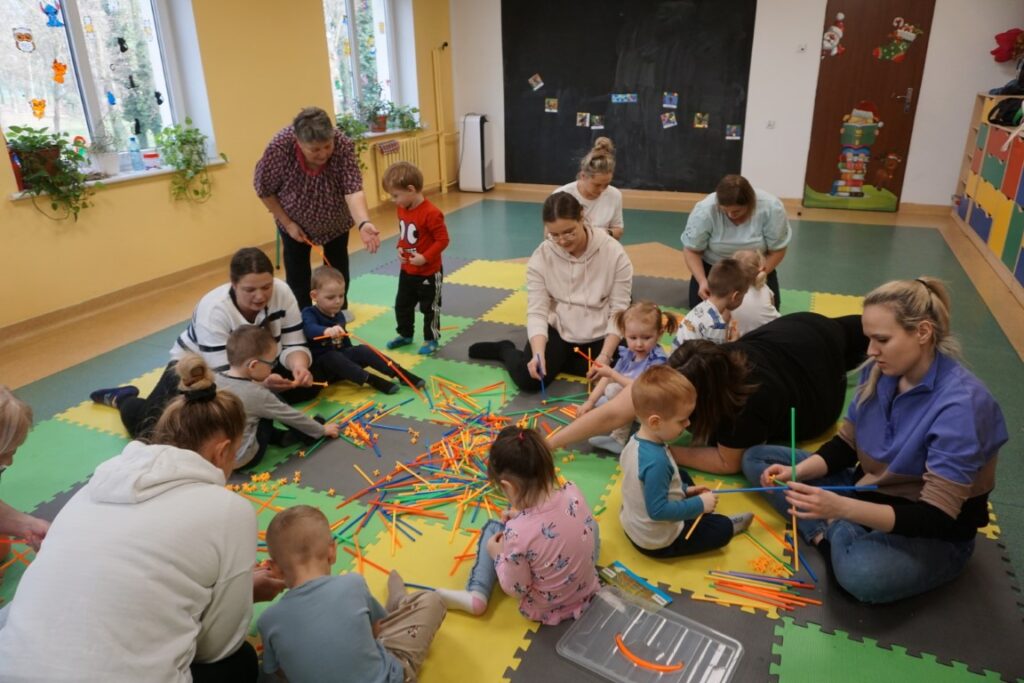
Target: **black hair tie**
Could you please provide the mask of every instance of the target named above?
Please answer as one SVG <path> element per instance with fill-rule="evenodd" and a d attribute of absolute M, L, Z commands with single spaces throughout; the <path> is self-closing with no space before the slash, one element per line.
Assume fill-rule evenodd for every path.
<path fill-rule="evenodd" d="M 193 404 L 209 402 L 215 399 L 217 393 L 217 389 L 216 385 L 212 384 L 209 386 L 201 389 L 189 390 L 183 392 L 185 399 L 188 404 Z"/>

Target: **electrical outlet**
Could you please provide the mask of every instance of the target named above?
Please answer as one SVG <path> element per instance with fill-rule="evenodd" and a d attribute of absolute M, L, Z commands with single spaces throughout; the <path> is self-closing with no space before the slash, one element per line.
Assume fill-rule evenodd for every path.
<path fill-rule="evenodd" d="M 774 130 L 776 127 L 776 121 L 774 120 L 768 120 L 766 123 L 766 129 L 770 130 Z"/>

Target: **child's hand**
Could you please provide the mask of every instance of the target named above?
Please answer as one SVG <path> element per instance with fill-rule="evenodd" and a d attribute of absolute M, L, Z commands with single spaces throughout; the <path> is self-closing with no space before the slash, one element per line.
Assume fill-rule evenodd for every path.
<path fill-rule="evenodd" d="M 262 382 L 265 387 L 275 392 L 285 391 L 294 387 L 292 380 L 286 379 L 277 373 L 272 373 Z"/>
<path fill-rule="evenodd" d="M 325 436 L 329 438 L 334 439 L 338 438 L 340 434 L 340 426 L 336 423 L 332 423 L 324 425 L 324 432 Z"/>
<path fill-rule="evenodd" d="M 337 325 L 326 328 L 324 331 L 324 335 L 332 337 L 341 337 L 347 334 L 344 328 L 340 325 Z"/>
<path fill-rule="evenodd" d="M 738 324 L 736 320 L 731 320 L 728 326 L 726 340 L 730 342 L 738 340 L 740 337 L 739 329 L 738 328 Z"/>
<path fill-rule="evenodd" d="M 503 532 L 500 532 L 493 535 L 487 542 L 486 547 L 488 554 L 492 559 L 496 559 L 498 555 L 503 552 Z"/>
<path fill-rule="evenodd" d="M 607 365 L 601 364 L 594 362 L 592 366 L 593 373 L 595 377 L 614 379 L 615 372 L 613 368 Z"/>
<path fill-rule="evenodd" d="M 588 399 L 588 400 L 578 406 L 577 407 L 576 418 L 581 417 L 593 409 L 595 404 Z"/>
<path fill-rule="evenodd" d="M 711 490 L 705 486 L 690 486 L 685 491 L 685 496 L 690 497 L 701 494 Z"/>
<path fill-rule="evenodd" d="M 501 511 L 499 517 L 500 521 L 504 524 L 511 518 L 519 514 L 521 511 L 513 507 L 509 508 Z"/>
<path fill-rule="evenodd" d="M 710 513 L 714 511 L 717 505 L 718 496 L 712 492 L 707 490 L 699 495 L 700 499 L 703 501 L 705 513 Z"/>
<path fill-rule="evenodd" d="M 254 569 L 253 578 L 253 602 L 263 602 L 273 600 L 285 587 L 284 581 L 273 577 L 270 569 L 264 566 L 259 566 Z"/>
<path fill-rule="evenodd" d="M 792 470 L 791 466 L 780 464 L 774 464 L 763 470 L 760 480 L 761 486 L 770 486 L 783 485 L 791 479 Z"/>
<path fill-rule="evenodd" d="M 407 263 L 413 266 L 421 266 L 426 264 L 427 260 L 423 255 L 419 253 L 415 253 L 407 258 Z"/>

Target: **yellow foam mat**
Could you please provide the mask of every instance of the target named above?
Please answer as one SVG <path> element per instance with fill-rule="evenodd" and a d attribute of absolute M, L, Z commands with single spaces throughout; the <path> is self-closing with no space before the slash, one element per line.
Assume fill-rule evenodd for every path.
<path fill-rule="evenodd" d="M 120 418 L 120 414 L 117 410 L 107 406 L 102 406 L 94 403 L 89 399 L 55 416 L 61 420 L 117 436 L 128 437 Z M 126 383 L 138 387 L 140 391 L 140 396 L 147 396 L 155 386 L 164 371 L 164 367 L 160 367 Z"/>
<path fill-rule="evenodd" d="M 419 679 L 424 683 L 446 683 L 454 681 L 500 681 L 507 668 L 518 667 L 517 648 L 528 648 L 527 633 L 537 630 L 538 624 L 527 619 L 518 612 L 518 600 L 503 593 L 496 586 L 485 614 L 477 617 L 459 611 L 449 611 L 443 624 L 433 642 Z M 453 576 L 449 576 L 454 556 L 461 553 L 470 539 L 469 533 L 459 532 L 449 544 L 450 530 L 428 523 L 416 522 L 416 526 L 424 534 L 414 543 L 405 542 L 392 557 L 390 536 L 383 532 L 376 542 L 364 549 L 364 556 L 385 568 L 397 570 L 406 581 L 436 587 L 464 589 L 473 565 L 473 561 L 463 561 Z M 383 605 L 386 599 L 386 575 L 375 569 L 364 566 L 364 575 L 372 592 Z"/>
<path fill-rule="evenodd" d="M 446 282 L 450 283 L 495 288 L 513 289 L 517 290 L 525 285 L 526 277 L 526 264 L 503 261 L 476 260 L 469 263 L 445 278 Z"/>
<path fill-rule="evenodd" d="M 513 293 L 484 314 L 481 320 L 492 322 L 520 326 L 525 324 L 527 313 L 527 292 L 519 290 Z"/>
<path fill-rule="evenodd" d="M 863 297 L 816 292 L 812 292 L 811 311 L 829 317 L 838 317 L 848 315 L 860 315 L 863 310 Z"/>
<path fill-rule="evenodd" d="M 329 400 L 342 405 L 352 405 L 380 397 L 375 389 L 365 385 L 361 386 L 347 381 L 339 381 L 329 385 L 319 394 L 319 398 Z M 413 370 L 425 357 L 415 353 L 410 353 L 393 350 L 384 353 L 402 368 Z"/>
<path fill-rule="evenodd" d="M 725 548 L 688 557 L 669 559 L 658 559 L 647 557 L 636 550 L 626 536 L 618 519 L 622 502 L 621 485 L 622 474 L 620 469 L 614 477 L 603 503 L 606 509 L 598 516 L 601 536 L 600 564 L 604 565 L 617 560 L 639 575 L 656 584 L 665 583 L 673 592 L 690 591 L 699 597 L 718 597 L 747 604 L 742 610 L 765 612 L 772 618 L 779 617 L 776 609 L 734 596 L 713 595 L 706 573 L 711 570 L 753 571 L 752 562 L 765 555 L 748 539 L 736 536 Z M 716 514 L 730 515 L 751 511 L 770 525 L 781 537 L 784 532 L 784 522 L 764 499 L 754 494 L 733 494 L 719 497 Z M 750 529 L 751 534 L 774 553 L 782 557 L 782 546 L 762 527 L 755 522 Z M 713 489 L 718 483 L 714 478 L 697 476 L 695 482 Z M 734 484 L 723 484 L 723 488 L 734 487 Z"/>
<path fill-rule="evenodd" d="M 389 313 L 394 310 L 388 307 L 369 304 L 363 304 L 356 302 L 349 302 L 349 309 L 355 316 L 355 321 L 346 326 L 354 331 L 365 324 L 385 313 Z"/>

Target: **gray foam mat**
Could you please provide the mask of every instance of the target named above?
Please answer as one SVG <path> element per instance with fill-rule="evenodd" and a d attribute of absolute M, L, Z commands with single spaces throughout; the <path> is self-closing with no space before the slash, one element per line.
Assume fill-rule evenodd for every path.
<path fill-rule="evenodd" d="M 513 290 L 490 288 L 459 284 L 444 283 L 442 287 L 442 327 L 444 315 L 448 315 L 472 318 L 479 318 L 492 308 L 509 296 Z"/>
<path fill-rule="evenodd" d="M 646 300 L 655 302 L 659 305 L 685 309 L 689 307 L 688 299 L 689 285 L 688 280 L 682 280 L 645 276 L 633 276 L 632 301 Z"/>
<path fill-rule="evenodd" d="M 468 327 L 455 337 L 449 339 L 436 353 L 436 357 L 463 362 L 470 362 L 483 365 L 500 366 L 497 361 L 470 360 L 468 353 L 469 346 L 474 343 L 479 342 L 497 341 L 507 339 L 513 342 L 517 348 L 522 348 L 526 342 L 526 331 L 524 326 L 515 326 L 485 321 L 478 321 Z M 508 290 L 496 290 L 507 294 Z"/>
<path fill-rule="evenodd" d="M 465 265 L 471 262 L 470 260 L 451 256 L 446 254 L 442 256 L 444 273 L 453 273 Z M 397 257 L 392 260 L 382 264 L 369 271 L 377 274 L 398 276 L 401 269 L 399 260 Z"/>

